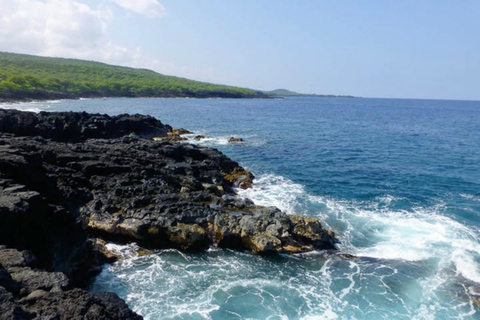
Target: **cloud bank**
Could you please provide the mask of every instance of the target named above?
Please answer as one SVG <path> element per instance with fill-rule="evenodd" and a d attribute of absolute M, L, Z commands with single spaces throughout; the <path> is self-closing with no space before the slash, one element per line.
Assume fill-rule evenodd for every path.
<path fill-rule="evenodd" d="M 213 68 L 199 68 L 192 66 L 179 66 L 145 54 L 138 47 L 131 48 L 112 42 L 108 30 L 114 20 L 114 11 L 111 6 L 115 4 L 131 12 L 151 18 L 162 17 L 165 13 L 165 8 L 156 0 L 103 0 L 98 2 L 96 6 L 88 5 L 80 0 L 0 0 L 0 51 L 31 54 L 45 56 L 74 58 L 99 61 L 119 65 L 149 68 L 165 74 L 169 74 L 206 81 L 214 81 Z"/>
<path fill-rule="evenodd" d="M 95 8 L 76 0 L 0 0 L 0 51 L 36 54 L 46 56 L 56 56 L 97 60 L 115 64 L 134 65 L 140 60 L 140 48 L 128 48 L 115 43 L 109 39 L 108 28 L 114 18 L 112 10 L 107 6 L 101 3 Z M 135 1 L 121 0 L 112 0 L 126 9 L 153 17 L 162 15 L 165 11 L 161 5 L 155 0 L 139 0 Z"/>

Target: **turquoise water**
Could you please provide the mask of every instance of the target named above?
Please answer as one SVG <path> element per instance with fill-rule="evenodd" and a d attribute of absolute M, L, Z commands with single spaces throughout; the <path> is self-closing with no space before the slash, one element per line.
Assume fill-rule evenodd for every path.
<path fill-rule="evenodd" d="M 267 257 L 212 248 L 206 253 L 189 254 L 168 250 L 140 258 L 129 253 L 136 250 L 133 245 L 125 247 L 111 246 L 129 258 L 105 268 L 92 285 L 92 291 L 115 291 L 136 311 L 149 319 L 479 319 L 480 313 L 470 296 L 480 293 L 480 102 L 423 100 L 317 98 L 302 98 L 278 100 L 118 99 L 48 102 L 27 104 L 14 107 L 33 110 L 81 110 L 114 114 L 133 112 L 153 115 L 175 127 L 184 127 L 212 138 L 201 143 L 219 149 L 256 174 L 255 188 L 240 192 L 261 205 L 274 205 L 290 213 L 294 212 L 317 217 L 338 234 L 340 250 L 360 257 L 346 260 L 316 252 L 304 255 Z M 245 144 L 227 144 L 229 136 L 243 137 Z"/>

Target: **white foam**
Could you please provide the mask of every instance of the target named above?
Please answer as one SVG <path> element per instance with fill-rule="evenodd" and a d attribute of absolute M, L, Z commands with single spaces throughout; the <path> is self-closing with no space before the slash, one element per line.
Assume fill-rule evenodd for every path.
<path fill-rule="evenodd" d="M 263 206 L 274 206 L 286 212 L 291 214 L 295 213 L 295 208 L 298 203 L 298 199 L 306 193 L 303 186 L 283 177 L 271 174 L 263 175 L 255 179 L 253 187 L 245 190 L 241 189 L 236 191 L 242 197 L 250 198 L 255 204 Z"/>
<path fill-rule="evenodd" d="M 472 200 L 478 202 L 480 202 L 480 196 L 476 196 L 471 194 L 460 194 L 460 196 L 466 199 Z"/>
<path fill-rule="evenodd" d="M 215 145 L 228 145 L 229 143 L 229 138 L 231 137 L 222 136 L 224 137 L 207 137 L 199 141 L 191 140 L 188 142 L 200 144 Z"/>
<path fill-rule="evenodd" d="M 355 255 L 385 259 L 393 259 L 413 261 L 418 261 L 433 258 L 451 262 L 455 265 L 458 274 L 475 282 L 480 282 L 480 266 L 478 262 L 480 257 L 479 230 L 472 226 L 466 226 L 440 213 L 439 207 L 417 208 L 414 212 L 398 211 L 373 211 L 356 208 L 345 208 L 341 218 L 351 224 L 351 229 L 359 229 L 368 240 L 374 240 L 374 244 L 364 247 L 353 246 L 354 238 L 345 236 L 345 247 Z M 448 268 L 450 264 L 446 262 L 443 266 Z"/>
<path fill-rule="evenodd" d="M 236 136 L 236 137 L 244 139 L 244 141 L 240 143 L 235 143 L 235 144 L 228 142 L 232 135 L 224 136 L 209 136 L 208 132 L 199 131 L 192 134 L 187 134 L 183 136 L 188 138 L 188 143 L 197 144 L 208 146 L 218 146 L 233 145 L 255 147 L 263 145 L 268 141 L 262 139 L 258 139 L 255 135 L 249 136 L 248 135 Z M 195 140 L 194 137 L 198 135 L 202 135 L 206 137 L 199 140 Z"/>
<path fill-rule="evenodd" d="M 59 103 L 63 100 L 47 100 L 43 101 L 36 101 L 30 102 L 35 104 L 37 103 L 39 104 L 50 103 Z"/>
<path fill-rule="evenodd" d="M 265 174 L 255 179 L 253 188 L 245 190 L 238 190 L 239 195 L 252 199 L 256 204 L 266 206 L 275 206 L 288 213 L 297 213 L 312 212 L 309 208 L 302 207 L 301 203 L 308 201 L 314 204 L 321 204 L 327 209 L 315 214 L 328 226 L 343 223 L 342 230 L 335 230 L 341 241 L 340 250 L 359 256 L 387 259 L 418 261 L 434 258 L 440 258 L 454 264 L 458 274 L 475 282 L 480 282 L 480 266 L 478 262 L 480 257 L 480 229 L 464 225 L 441 213 L 444 208 L 444 204 L 440 203 L 434 206 L 425 208 L 419 207 L 411 211 L 401 210 L 393 211 L 388 208 L 394 201 L 403 200 L 389 195 L 378 197 L 374 203 L 360 203 L 344 201 L 318 196 L 307 195 L 303 186 L 283 177 L 271 174 Z"/>
<path fill-rule="evenodd" d="M 108 250 L 124 259 L 128 259 L 133 258 L 138 256 L 139 247 L 136 243 L 132 243 L 125 245 L 118 244 L 112 243 L 107 243 L 106 246 Z"/>
<path fill-rule="evenodd" d="M 480 283 L 480 266 L 474 259 L 472 254 L 469 254 L 467 250 L 458 249 L 453 252 L 452 256 L 452 260 L 456 268 L 457 274 L 462 276 L 475 282 Z"/>
<path fill-rule="evenodd" d="M 236 318 L 244 316 L 243 309 L 229 309 L 237 303 L 245 303 L 244 308 L 255 307 L 272 319 L 287 319 L 283 307 L 291 301 L 301 302 L 298 319 L 365 319 L 377 312 L 385 312 L 392 318 L 433 319 L 452 313 L 470 320 L 476 313 L 474 305 L 468 300 L 454 298 L 446 293 L 457 289 L 463 278 L 479 282 L 480 247 L 478 241 L 479 231 L 442 214 L 443 204 L 406 211 L 388 209 L 399 199 L 388 195 L 376 199 L 370 203 L 360 203 L 307 194 L 304 187 L 288 179 L 271 174 L 258 176 L 252 189 L 237 191 L 242 195 L 250 198 L 260 205 L 275 206 L 290 213 L 306 212 L 314 214 L 334 226 L 341 241 L 341 251 L 380 259 L 343 260 L 333 256 L 324 257 L 317 252 L 296 257 L 287 257 L 293 264 L 311 262 L 308 267 L 291 269 L 289 264 L 279 264 L 251 254 L 214 249 L 204 256 L 189 255 L 173 250 L 165 250 L 153 255 L 122 260 L 111 266 L 98 277 L 98 281 L 108 283 L 108 289 L 117 292 L 129 292 L 124 297 L 132 308 L 149 319 L 169 319 L 184 318 L 211 319 L 218 311 Z M 118 248 L 108 245 L 128 256 L 136 249 L 125 245 Z M 465 293 L 477 290 L 465 287 Z M 415 274 L 420 269 L 422 275 Z"/>
<path fill-rule="evenodd" d="M 32 112 L 36 112 L 36 113 L 46 110 L 44 109 L 49 109 L 46 107 L 41 107 L 30 104 L 5 104 L 1 105 L 0 103 L 0 108 L 5 109 L 14 110 L 27 111 Z"/>

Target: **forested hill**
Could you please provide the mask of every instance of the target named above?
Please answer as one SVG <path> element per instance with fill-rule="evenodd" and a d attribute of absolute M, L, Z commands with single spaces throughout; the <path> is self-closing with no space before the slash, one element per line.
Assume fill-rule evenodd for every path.
<path fill-rule="evenodd" d="M 116 66 L 96 62 L 72 59 L 42 57 L 29 55 L 0 52 L 0 100 L 15 100 L 38 99 L 92 97 L 191 97 L 206 98 L 210 97 L 231 98 L 245 98 L 266 97 L 263 93 L 248 89 L 200 82 L 172 76 L 163 75 L 150 70 Z"/>

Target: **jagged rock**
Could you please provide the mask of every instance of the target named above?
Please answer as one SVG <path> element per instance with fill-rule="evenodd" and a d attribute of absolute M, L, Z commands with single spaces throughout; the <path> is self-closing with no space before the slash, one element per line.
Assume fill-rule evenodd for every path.
<path fill-rule="evenodd" d="M 6 288 L 0 286 L 0 320 L 9 320 L 30 319 L 34 319 L 35 315 L 24 310 L 17 304 L 14 297 L 12 293 L 8 292 Z"/>
<path fill-rule="evenodd" d="M 177 129 L 173 129 L 172 132 L 173 135 L 181 135 L 188 134 L 192 134 L 195 132 L 192 132 L 186 129 L 182 128 L 175 128 Z"/>
<path fill-rule="evenodd" d="M 19 267 L 24 267 L 28 265 L 27 260 L 24 255 L 30 255 L 28 254 L 24 254 L 18 250 L 5 248 L 1 248 L 0 251 L 0 266 L 1 264 L 4 268 Z"/>
<path fill-rule="evenodd" d="M 154 137 L 153 140 L 156 141 L 168 141 L 172 142 L 187 141 L 188 139 L 178 134 L 174 134 L 170 132 L 169 133 L 167 136 L 163 137 Z"/>
<path fill-rule="evenodd" d="M 155 252 L 144 248 L 139 248 L 137 251 L 138 256 L 142 256 L 149 255 L 154 253 Z"/>
<path fill-rule="evenodd" d="M 247 212 L 249 208 L 255 207 L 254 202 L 247 198 L 239 198 L 239 197 L 226 194 L 222 196 L 223 209 L 224 208 L 228 210 L 239 211 L 243 211 Z"/>
<path fill-rule="evenodd" d="M 142 319 L 129 309 L 125 302 L 113 293 L 90 293 L 80 289 L 70 289 L 66 275 L 59 272 L 49 272 L 28 267 L 28 258 L 23 257 L 24 253 L 16 250 L 2 248 L 0 252 L 0 260 L 6 263 L 10 266 L 6 269 L 0 266 L 0 319 L 111 319 Z"/>
<path fill-rule="evenodd" d="M 232 183 L 233 185 L 242 189 L 247 189 L 251 187 L 252 187 L 253 183 L 254 175 L 250 172 L 242 168 L 236 168 L 231 172 L 222 172 L 223 178 Z"/>
<path fill-rule="evenodd" d="M 195 141 L 200 141 L 204 139 L 208 138 L 210 137 L 202 135 L 198 135 L 193 138 Z"/>
<path fill-rule="evenodd" d="M 39 294 L 33 298 L 20 300 L 19 304 L 23 309 L 40 317 L 50 319 L 68 320 L 73 319 L 129 319 L 135 320 L 144 318 L 131 311 L 123 300 L 113 293 L 89 293 L 80 289 L 73 289 L 68 291 L 52 292 L 47 292 Z"/>
<path fill-rule="evenodd" d="M 107 248 L 105 240 L 98 238 L 96 238 L 92 240 L 93 244 L 93 251 L 96 256 L 96 260 L 100 263 L 111 263 L 115 262 L 121 258 L 120 256 L 112 252 Z"/>
<path fill-rule="evenodd" d="M 9 294 L 0 295 L 5 301 L 6 314 L 13 317 L 17 312 L 38 317 L 56 316 L 60 319 L 74 318 L 133 319 L 137 318 L 116 295 L 89 293 L 71 287 L 83 285 L 100 270 L 100 266 L 115 259 L 98 238 L 120 242 L 136 242 L 144 248 L 178 248 L 182 250 L 198 250 L 214 244 L 220 247 L 252 251 L 260 253 L 278 252 L 293 253 L 334 248 L 335 235 L 327 230 L 314 218 L 287 215 L 276 208 L 257 207 L 249 199 L 240 199 L 235 192 L 236 188 L 250 188 L 255 176 L 217 150 L 178 142 L 160 141 L 139 137 L 172 136 L 170 127 L 151 117 L 126 115 L 114 117 L 81 113 L 42 113 L 38 114 L 0 110 L 0 244 L 25 251 L 11 251 L 0 246 L 0 284 Z"/>
<path fill-rule="evenodd" d="M 16 185 L 7 184 L 0 198 L 0 208 L 5 206 L 7 212 L 17 212 L 14 216 L 19 217 L 20 208 L 29 212 L 23 214 L 36 223 L 45 224 L 45 231 L 31 230 L 36 236 L 29 243 L 10 232 L 11 239 L 4 239 L 4 243 L 18 247 L 22 242 L 45 260 L 41 253 L 47 249 L 35 247 L 35 239 L 45 237 L 51 221 L 37 212 L 45 212 L 61 221 L 55 234 L 68 238 L 73 236 L 62 231 L 62 226 L 69 225 L 81 235 L 76 241 L 86 242 L 83 228 L 75 223 L 80 219 L 92 234 L 106 239 L 125 242 L 135 241 L 148 248 L 176 247 L 185 250 L 201 249 L 213 243 L 260 252 L 270 251 L 293 252 L 332 247 L 330 243 L 333 235 L 326 236 L 320 224 L 315 224 L 315 219 L 302 220 L 296 217 L 290 218 L 278 210 L 265 210 L 235 196 L 234 187 L 250 188 L 255 176 L 214 149 L 182 143 L 158 142 L 129 136 L 118 139 L 90 139 L 80 143 L 68 144 L 36 138 L 15 137 L 0 135 L 0 153 L 6 156 L 0 158 L 0 170 L 6 178 L 15 179 Z M 230 216 L 227 230 L 218 229 L 213 223 L 230 211 L 238 214 Z M 103 257 L 95 254 L 104 251 L 100 246 L 94 250 L 84 245 L 84 255 L 91 253 L 99 263 Z M 74 272 L 57 266 L 46 266 L 70 275 Z M 47 243 L 63 253 L 68 250 L 61 248 L 52 240 Z M 15 223 L 28 229 L 23 218 Z M 241 240 L 237 245 L 225 240 L 229 238 Z M 217 242 L 218 231 L 223 234 Z M 66 265 L 76 265 L 69 261 Z"/>
<path fill-rule="evenodd" d="M 167 125 L 163 125 L 160 121 L 150 116 L 140 115 L 130 115 L 124 114 L 116 116 L 112 116 L 97 114 L 91 114 L 75 112 L 43 112 L 37 113 L 0 109 L 0 132 L 8 133 L 12 133 L 18 136 L 41 136 L 45 138 L 50 138 L 57 141 L 78 142 L 93 138 L 102 138 L 104 139 L 121 137 L 132 133 L 144 137 L 156 137 L 167 136 L 168 132 L 172 131 L 171 127 Z"/>
<path fill-rule="evenodd" d="M 230 137 L 228 141 L 230 143 L 240 142 L 244 142 L 244 139 L 242 138 Z"/>
<path fill-rule="evenodd" d="M 313 218 L 286 214 L 274 207 L 268 208 L 256 208 L 251 214 L 235 215 L 217 215 L 214 221 L 210 227 L 215 238 L 217 245 L 221 247 L 232 248 L 244 248 L 258 253 L 269 252 L 273 252 L 296 253 L 310 251 L 316 249 L 334 249 L 335 239 L 333 233 L 323 228 L 319 221 Z"/>
<path fill-rule="evenodd" d="M 204 248 L 209 243 L 207 234 L 206 230 L 197 224 L 191 224 L 177 223 L 176 226 L 170 227 L 168 231 L 169 233 L 170 239 L 169 239 L 172 244 L 176 244 L 179 248 L 186 251 Z"/>
<path fill-rule="evenodd" d="M 312 217 L 309 217 L 297 215 L 288 215 L 292 223 L 293 227 L 291 230 L 291 234 L 296 238 L 304 240 L 310 243 L 316 247 L 316 248 L 320 248 L 325 245 L 330 248 L 324 248 L 326 249 L 333 248 L 335 236 L 333 232 L 324 228 L 318 220 Z M 326 245 L 330 244 L 331 246 Z"/>

